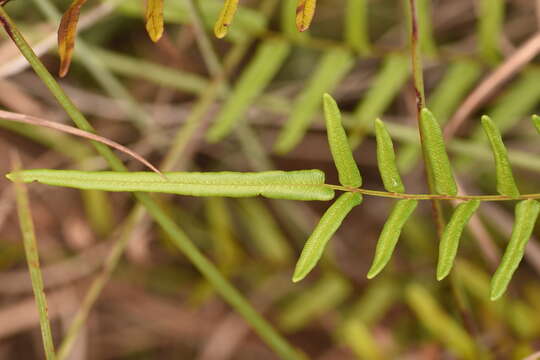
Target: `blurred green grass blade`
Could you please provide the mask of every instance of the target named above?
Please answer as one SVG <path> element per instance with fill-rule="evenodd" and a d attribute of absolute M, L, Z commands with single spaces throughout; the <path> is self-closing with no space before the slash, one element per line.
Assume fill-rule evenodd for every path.
<path fill-rule="evenodd" d="M 96 47 L 90 47 L 91 51 L 100 59 L 102 63 L 112 71 L 118 74 L 131 77 L 147 80 L 161 86 L 166 86 L 181 91 L 190 93 L 201 94 L 208 88 L 209 84 L 205 78 L 196 74 L 182 71 L 176 68 L 172 68 L 150 62 L 143 59 Z"/>
<path fill-rule="evenodd" d="M 316 265 L 322 256 L 325 248 L 329 240 L 338 229 L 349 212 L 356 206 L 362 202 L 362 195 L 354 193 L 344 193 L 331 205 L 323 215 L 315 229 L 306 242 L 299 259 L 296 265 L 292 281 L 297 282 L 305 278 Z"/>
<path fill-rule="evenodd" d="M 450 220 L 446 226 L 442 235 L 439 248 L 439 256 L 437 270 L 437 279 L 441 280 L 449 274 L 453 265 L 459 245 L 460 239 L 465 227 L 480 205 L 480 201 L 472 200 L 459 204 L 456 208 Z"/>
<path fill-rule="evenodd" d="M 416 200 L 407 199 L 398 201 L 393 208 L 387 220 L 379 237 L 376 248 L 374 259 L 370 269 L 368 270 L 367 278 L 371 279 L 381 272 L 390 260 L 401 233 L 403 227 L 418 205 L 418 201 Z"/>
<path fill-rule="evenodd" d="M 215 258 L 221 271 L 225 274 L 233 274 L 237 268 L 241 265 L 243 252 L 236 240 L 234 234 L 233 224 L 230 211 L 224 198 L 216 197 L 210 197 L 205 199 L 205 204 L 206 216 L 208 221 L 209 229 L 208 229 L 213 241 L 212 245 Z"/>
<path fill-rule="evenodd" d="M 382 346 L 378 344 L 371 331 L 363 322 L 355 318 L 351 318 L 344 321 L 341 327 L 340 334 L 344 341 L 350 348 L 355 355 L 360 359 L 381 360 L 386 358 L 383 355 L 384 351 Z"/>
<path fill-rule="evenodd" d="M 328 141 L 334 162 L 338 172 L 339 178 L 339 182 L 344 186 L 356 188 L 362 186 L 362 178 L 348 142 L 346 133 L 343 127 L 341 113 L 337 104 L 333 98 L 329 94 L 325 94 L 323 98 L 325 119 Z"/>
<path fill-rule="evenodd" d="M 371 50 L 369 35 L 369 23 L 368 0 L 347 0 L 345 15 L 345 37 L 347 44 L 360 54 L 365 55 L 369 54 Z"/>
<path fill-rule="evenodd" d="M 235 42 L 242 42 L 247 40 L 255 34 L 260 34 L 265 30 L 266 24 L 266 20 L 264 16 L 255 10 L 240 6 L 236 12 L 234 25 L 229 30 L 228 39 Z M 187 5 L 184 1 L 164 1 L 164 18 L 166 23 L 176 23 L 189 24 L 191 20 Z M 207 30 L 212 31 L 216 20 L 218 18 L 223 6 L 223 0 L 205 0 L 199 2 L 204 24 Z M 140 18 L 144 13 L 144 2 L 136 1 L 124 1 L 118 7 L 118 12 L 125 15 Z"/>
<path fill-rule="evenodd" d="M 86 190 L 81 192 L 87 220 L 92 228 L 98 236 L 103 237 L 109 235 L 114 228 L 114 212 L 106 193 L 101 191 L 93 190 Z"/>
<path fill-rule="evenodd" d="M 524 254 L 526 244 L 530 238 L 540 210 L 540 204 L 535 200 L 525 200 L 518 203 L 515 210 L 515 223 L 512 232 L 511 238 L 508 244 L 500 264 L 497 269 L 491 281 L 491 300 L 497 300 L 503 295 L 507 288 L 514 273 L 518 267 Z"/>
<path fill-rule="evenodd" d="M 23 182 L 17 177 L 14 177 L 17 207 L 17 211 L 19 219 L 20 228 L 23 239 L 24 246 L 32 287 L 37 308 L 39 315 L 39 319 L 45 355 L 47 360 L 53 360 L 56 358 L 50 323 L 48 316 L 48 308 L 44 288 L 42 275 L 40 265 L 38 249 L 29 201 L 27 189 Z M 19 164 L 15 164 L 15 169 L 19 169 Z"/>
<path fill-rule="evenodd" d="M 533 115 L 532 118 L 533 125 L 534 125 L 539 135 L 540 133 L 540 116 L 536 115 Z"/>
<path fill-rule="evenodd" d="M 501 134 L 497 127 L 488 116 L 483 116 L 481 120 L 484 130 L 490 142 L 496 167 L 497 191 L 502 195 L 516 197 L 521 195 L 515 182 L 507 151 L 502 139 Z"/>
<path fill-rule="evenodd" d="M 149 172 L 90 172 L 70 170 L 25 170 L 17 174 L 23 182 L 37 181 L 44 184 L 82 189 L 90 189 L 107 191 L 156 192 L 192 196 L 211 196 L 240 197 L 261 196 L 272 198 L 299 200 L 332 200 L 335 191 L 324 185 L 324 174 L 319 170 L 304 170 L 287 172 L 283 171 L 272 171 L 256 173 L 213 172 L 215 173 L 179 172 L 165 173 L 166 179 L 155 173 Z M 12 180 L 16 173 L 6 175 Z"/>
<path fill-rule="evenodd" d="M 258 48 L 254 57 L 241 75 L 232 93 L 228 98 L 212 126 L 209 130 L 206 137 L 209 142 L 217 142 L 229 134 L 237 123 L 241 121 L 249 107 L 264 90 L 280 69 L 290 50 L 290 45 L 283 40 L 271 39 L 263 42 Z"/>
<path fill-rule="evenodd" d="M 354 111 L 354 118 L 356 119 L 351 131 L 350 142 L 353 148 L 357 147 L 373 122 L 376 118 L 381 117 L 384 112 L 391 103 L 406 82 L 410 75 L 410 60 L 408 56 L 401 54 L 393 54 L 386 56 L 381 69 L 374 78 L 371 85 L 363 98 Z"/>
<path fill-rule="evenodd" d="M 377 161 L 380 174 L 384 184 L 385 189 L 390 192 L 403 193 L 405 190 L 401 177 L 399 173 L 395 159 L 395 154 L 392 140 L 384 124 L 380 119 L 375 119 L 375 131 L 377 146 Z"/>
<path fill-rule="evenodd" d="M 453 177 L 452 170 L 446 149 L 440 126 L 437 120 L 429 110 L 425 108 L 421 110 L 420 125 L 423 141 L 424 152 L 429 170 L 434 183 L 434 188 L 437 193 L 443 195 L 457 195 L 457 186 Z"/>
<path fill-rule="evenodd" d="M 476 63 L 470 60 L 459 60 L 452 63 L 448 68 L 444 76 L 428 100 L 428 106 L 436 118 L 440 123 L 442 127 L 448 120 L 472 87 L 476 83 L 482 72 L 482 68 Z M 419 143 L 409 144 L 402 149 L 398 155 L 398 167 L 403 173 L 407 173 L 411 171 L 421 158 L 421 147 Z"/>
<path fill-rule="evenodd" d="M 331 273 L 327 273 L 310 288 L 302 291 L 287 304 L 283 307 L 278 316 L 278 323 L 280 327 L 286 331 L 291 332 L 296 331 L 304 327 L 319 316 L 328 312 L 334 309 L 347 299 L 352 290 L 351 286 L 346 279 L 337 274 Z"/>
<path fill-rule="evenodd" d="M 406 290 L 406 298 L 409 305 L 414 311 L 421 322 L 436 338 L 447 346 L 449 350 L 453 352 L 461 359 L 474 360 L 479 359 L 474 340 L 470 337 L 465 329 L 457 323 L 447 314 L 440 307 L 437 300 L 433 298 L 429 291 L 419 284 L 410 284 Z"/>
<path fill-rule="evenodd" d="M 398 285 L 393 282 L 381 279 L 373 283 L 361 294 L 361 298 L 354 303 L 350 308 L 350 312 L 345 316 L 352 319 L 357 319 L 368 325 L 372 325 L 381 320 L 387 311 L 391 308 L 394 303 L 400 299 L 400 290 Z"/>
<path fill-rule="evenodd" d="M 354 60 L 349 51 L 338 48 L 328 51 L 323 55 L 313 74 L 310 78 L 306 86 L 298 96 L 294 103 L 292 111 L 289 118 L 282 129 L 274 148 L 277 153 L 282 154 L 289 152 L 302 140 L 309 126 L 315 119 L 322 101 L 321 94 L 332 91 L 352 67 Z"/>
<path fill-rule="evenodd" d="M 535 110 L 540 100 L 540 88 L 538 85 L 540 82 L 540 69 L 534 68 L 527 68 L 523 72 L 515 82 L 512 82 L 496 101 L 494 106 L 489 109 L 487 113 L 503 134 L 517 125 L 519 121 L 526 117 Z"/>
<path fill-rule="evenodd" d="M 492 64 L 497 62 L 500 56 L 500 45 L 502 40 L 505 10 L 505 0 L 480 0 L 479 3 L 477 36 L 478 42 L 478 49 L 484 60 Z"/>
<path fill-rule="evenodd" d="M 281 30 L 286 36 L 288 38 L 296 40 L 305 40 L 308 36 L 308 32 L 299 32 L 296 26 L 296 12 L 298 0 L 282 0 L 281 10 L 280 25 Z"/>
<path fill-rule="evenodd" d="M 286 264 L 290 263 L 293 257 L 293 253 L 291 248 L 287 241 L 286 237 L 270 212 L 264 205 L 262 201 L 257 199 L 238 199 L 242 210 L 242 219 L 252 238 L 255 246 L 263 257 L 272 263 L 277 264 Z"/>

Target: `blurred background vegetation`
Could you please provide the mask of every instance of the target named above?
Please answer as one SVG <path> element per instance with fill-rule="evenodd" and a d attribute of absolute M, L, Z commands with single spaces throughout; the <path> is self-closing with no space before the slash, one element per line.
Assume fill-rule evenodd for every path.
<path fill-rule="evenodd" d="M 227 38 L 218 41 L 211 34 L 223 1 L 165 0 L 166 33 L 158 43 L 151 43 L 144 28 L 144 1 L 134 0 L 90 1 L 82 11 L 79 38 L 71 71 L 60 83 L 101 134 L 125 145 L 170 170 L 199 171 L 252 171 L 318 168 L 325 170 L 329 183 L 338 183 L 322 121 L 321 94 L 331 92 L 344 112 L 355 154 L 368 189 L 383 189 L 376 164 L 373 120 L 383 118 L 396 142 L 399 166 L 410 193 L 427 193 L 419 147 L 408 43 L 408 9 L 406 0 L 320 0 L 311 30 L 298 34 L 295 25 L 296 0 L 243 0 Z M 290 280 L 298 253 L 328 204 L 256 199 L 195 198 L 160 195 L 159 202 L 196 245 L 287 340 L 314 359 L 523 359 L 540 350 L 540 247 L 534 235 L 506 296 L 497 302 L 489 301 L 489 280 L 512 229 L 512 203 L 484 203 L 463 238 L 452 277 L 438 283 L 435 278 L 438 241 L 428 202 L 424 202 L 405 228 L 390 266 L 374 280 L 365 279 L 379 232 L 394 201 L 370 197 L 350 214 L 326 251 L 323 263 L 304 281 L 294 285 Z M 30 185 L 30 197 L 55 343 L 60 343 L 95 278 L 107 281 L 94 306 L 82 308 L 89 313 L 68 359 L 274 359 L 278 358 L 221 298 L 146 214 L 133 212 L 136 203 L 127 195 Z M 418 0 L 427 104 L 446 128 L 448 146 L 459 184 L 469 194 L 496 194 L 495 174 L 487 141 L 480 131 L 480 114 L 489 114 L 502 130 L 522 193 L 538 193 L 539 143 L 528 118 L 540 104 L 540 67 L 535 57 L 540 50 L 540 1 L 530 0 Z M 0 359 L 35 359 L 43 357 L 38 321 L 15 211 L 15 195 L 6 178 L 0 180 Z M 0 120 L 0 154 L 16 147 L 26 168 L 107 169 L 106 163 L 94 153 L 87 142 L 53 132 Z M 5 109 L 65 123 L 69 120 L 3 32 L 0 45 L 0 106 Z M 60 15 L 70 4 L 62 0 L 12 0 L 5 7 L 52 73 L 57 71 L 56 32 Z M 115 254 L 120 234 L 126 226 L 131 227 L 124 252 Z M 1 174 L 11 171 L 7 156 L 1 156 Z M 231 125 L 218 134 L 212 126 L 217 120 Z M 140 164 L 127 159 L 130 170 L 142 169 Z M 109 260 L 121 254 L 119 262 Z"/>

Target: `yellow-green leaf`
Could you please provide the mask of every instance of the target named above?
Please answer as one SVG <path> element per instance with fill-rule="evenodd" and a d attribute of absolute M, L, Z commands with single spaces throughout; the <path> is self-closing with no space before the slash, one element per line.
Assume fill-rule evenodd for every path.
<path fill-rule="evenodd" d="M 323 96 L 324 109 L 326 124 L 328 140 L 333 158 L 338 172 L 340 183 L 345 186 L 354 187 L 360 187 L 362 184 L 362 178 L 353 156 L 351 149 L 349 145 L 345 131 L 342 124 L 341 114 L 338 106 L 334 99 L 328 93 Z"/>
<path fill-rule="evenodd" d="M 164 29 L 163 8 L 163 0 L 147 0 L 146 7 L 145 17 L 146 21 L 146 29 L 152 41 L 156 42 L 162 37 Z"/>
<path fill-rule="evenodd" d="M 296 26 L 299 32 L 303 32 L 307 30 L 310 26 L 314 16 L 317 2 L 316 0 L 299 0 L 296 10 Z"/>
<path fill-rule="evenodd" d="M 72 58 L 74 48 L 78 21 L 79 19 L 81 7 L 85 4 L 87 0 L 74 0 L 71 5 L 62 17 L 58 31 L 58 49 L 61 62 L 59 72 L 59 77 L 64 77 L 68 73 Z"/>
<path fill-rule="evenodd" d="M 377 146 L 377 161 L 380 173 L 386 190 L 390 192 L 403 193 L 405 189 L 399 173 L 395 159 L 395 154 L 392 140 L 384 124 L 380 119 L 376 119 L 375 124 L 375 131 Z"/>
<path fill-rule="evenodd" d="M 517 269 L 525 251 L 525 246 L 530 238 L 540 210 L 540 202 L 531 199 L 519 202 L 515 210 L 515 222 L 510 241 L 506 249 L 500 264 L 497 269 L 491 281 L 491 300 L 496 300 L 503 295 L 514 273 Z"/>
<path fill-rule="evenodd" d="M 224 5 L 221 11 L 218 19 L 215 25 L 214 30 L 215 36 L 218 38 L 224 38 L 227 34 L 229 28 L 232 23 L 235 14 L 238 6 L 239 0 L 226 0 Z"/>
<path fill-rule="evenodd" d="M 293 282 L 298 282 L 305 278 L 318 262 L 322 256 L 327 243 L 340 226 L 347 214 L 356 206 L 362 202 L 362 195 L 348 192 L 341 195 L 328 209 L 324 214 L 303 248 L 301 255 L 297 263 L 293 277 Z"/>

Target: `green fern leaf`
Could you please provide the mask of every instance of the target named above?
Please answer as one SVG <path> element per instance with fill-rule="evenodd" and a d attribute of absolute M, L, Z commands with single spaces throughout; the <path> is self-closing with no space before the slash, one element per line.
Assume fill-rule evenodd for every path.
<path fill-rule="evenodd" d="M 502 296 L 506 290 L 509 283 L 514 273 L 518 267 L 524 254 L 526 244 L 530 238 L 540 210 L 540 203 L 535 200 L 525 200 L 518 203 L 515 210 L 515 222 L 510 241 L 506 249 L 500 264 L 493 277 L 491 283 L 491 300 L 496 300 Z"/>
<path fill-rule="evenodd" d="M 487 116 L 483 116 L 481 121 L 485 132 L 490 142 L 496 165 L 497 189 L 500 194 L 515 197 L 520 195 L 519 191 L 516 185 L 508 157 L 507 151 L 501 137 L 501 133 L 491 119 Z"/>
<path fill-rule="evenodd" d="M 481 202 L 476 200 L 471 200 L 458 205 L 444 231 L 442 235 L 439 250 L 439 257 L 437 269 L 437 279 L 440 280 L 444 279 L 449 273 L 453 265 L 456 254 L 458 249 L 460 238 L 465 227 L 474 213 L 478 208 Z"/>
<path fill-rule="evenodd" d="M 27 170 L 17 173 L 22 181 L 27 182 L 37 181 L 44 184 L 82 189 L 91 189 L 107 191 L 134 192 L 155 192 L 194 196 L 250 197 L 259 195 L 270 198 L 297 200 L 332 200 L 335 191 L 324 185 L 324 174 L 321 170 L 281 171 L 272 171 L 256 173 L 218 172 L 211 173 L 183 172 L 165 173 L 166 179 L 155 173 L 149 172 L 89 172 L 69 170 Z M 11 181 L 15 174 L 6 175 Z"/>
<path fill-rule="evenodd" d="M 347 138 L 345 131 L 342 125 L 341 113 L 336 102 L 329 94 L 325 94 L 323 98 L 327 132 L 328 140 L 330 148 L 338 173 L 340 183 L 345 186 L 354 187 L 360 187 L 362 184 L 362 177 L 354 159 Z"/>
<path fill-rule="evenodd" d="M 405 190 L 403 183 L 396 164 L 393 143 L 391 138 L 384 124 L 380 119 L 376 119 L 375 124 L 375 132 L 377 144 L 377 160 L 380 174 L 384 184 L 385 189 L 390 192 L 399 193 L 403 193 Z"/>
<path fill-rule="evenodd" d="M 305 278 L 309 273 L 313 269 L 320 259 L 328 242 L 332 236 L 340 226 L 344 219 L 351 210 L 362 202 L 362 195 L 348 192 L 341 195 L 328 209 L 324 214 L 306 243 L 298 260 L 293 277 L 293 282 L 298 282 Z"/>
<path fill-rule="evenodd" d="M 418 200 L 407 199 L 398 201 L 391 212 L 385 224 L 378 240 L 374 259 L 371 267 L 366 278 L 371 279 L 380 273 L 389 261 L 397 243 L 403 227 L 418 205 Z"/>
<path fill-rule="evenodd" d="M 420 125 L 423 142 L 424 151 L 429 172 L 433 180 L 436 193 L 443 195 L 450 195 L 455 196 L 457 193 L 457 186 L 454 179 L 448 156 L 446 151 L 441 129 L 438 122 L 431 112 L 426 108 L 421 110 Z"/>
<path fill-rule="evenodd" d="M 533 124 L 535 127 L 539 135 L 540 133 L 540 116 L 536 115 L 533 115 L 532 118 Z"/>

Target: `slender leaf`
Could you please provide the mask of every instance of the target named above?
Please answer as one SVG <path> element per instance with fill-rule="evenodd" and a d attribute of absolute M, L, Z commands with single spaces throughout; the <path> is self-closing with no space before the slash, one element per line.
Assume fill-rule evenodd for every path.
<path fill-rule="evenodd" d="M 58 49 L 61 62 L 58 76 L 63 77 L 67 75 L 71 62 L 75 45 L 75 41 L 78 21 L 79 19 L 81 7 L 85 4 L 87 0 L 74 0 L 62 17 L 58 31 Z"/>
<path fill-rule="evenodd" d="M 313 121 L 322 101 L 321 94 L 327 92 L 332 91 L 346 74 L 352 66 L 354 61 L 349 51 L 338 48 L 326 52 L 317 66 L 307 85 L 294 103 L 294 105 L 291 115 L 283 128 L 275 145 L 275 151 L 281 154 L 289 152 L 295 146 L 299 143 L 304 136 L 309 126 Z"/>
<path fill-rule="evenodd" d="M 386 358 L 383 355 L 384 351 L 384 347 L 379 344 L 378 343 L 373 333 L 365 323 L 360 320 L 355 318 L 351 318 L 346 320 L 343 324 L 340 331 L 344 341 L 351 349 L 358 359 L 382 360 Z"/>
<path fill-rule="evenodd" d="M 384 124 L 380 119 L 376 119 L 375 124 L 375 130 L 377 145 L 377 161 L 380 174 L 386 190 L 390 192 L 403 193 L 405 189 L 395 161 L 395 154 L 392 140 Z"/>
<path fill-rule="evenodd" d="M 403 227 L 418 205 L 418 200 L 407 199 L 398 201 L 392 210 L 385 224 L 378 240 L 374 258 L 372 265 L 368 272 L 367 277 L 369 279 L 373 278 L 381 272 L 390 260 L 401 233 Z"/>
<path fill-rule="evenodd" d="M 506 148 L 502 140 L 500 132 L 497 127 L 488 116 L 483 116 L 481 121 L 485 132 L 490 142 L 496 166 L 497 190 L 500 194 L 514 197 L 519 196 L 520 193 L 515 182 L 508 156 Z"/>
<path fill-rule="evenodd" d="M 451 167 L 448 156 L 446 151 L 441 129 L 437 120 L 429 110 L 425 108 L 421 110 L 420 125 L 423 141 L 424 152 L 426 155 L 426 159 L 429 172 L 433 180 L 435 190 L 438 194 L 445 195 L 457 195 L 457 187 L 453 176 Z"/>
<path fill-rule="evenodd" d="M 459 244 L 460 239 L 463 231 L 472 216 L 478 208 L 481 201 L 471 200 L 458 205 L 444 231 L 442 235 L 439 250 L 439 257 L 437 269 L 437 279 L 441 280 L 447 276 L 452 268 Z"/>
<path fill-rule="evenodd" d="M 239 0 L 225 0 L 225 2 L 218 19 L 215 25 L 214 30 L 215 36 L 218 38 L 222 38 L 226 36 L 229 28 L 231 25 L 238 6 Z"/>
<path fill-rule="evenodd" d="M 536 115 L 533 115 L 532 118 L 533 125 L 534 125 L 539 135 L 540 133 L 540 116 Z"/>
<path fill-rule="evenodd" d="M 54 360 L 56 357 L 48 313 L 48 309 L 46 297 L 44 290 L 43 280 L 40 266 L 39 255 L 28 196 L 27 188 L 18 177 L 14 177 L 16 195 L 17 209 L 27 262 L 35 300 L 37 306 L 45 355 L 47 360 Z M 20 167 L 17 163 L 15 168 Z"/>
<path fill-rule="evenodd" d="M 272 171 L 256 173 L 213 172 L 215 173 L 179 172 L 165 173 L 166 179 L 155 173 L 149 172 L 91 172 L 68 170 L 26 170 L 18 173 L 22 181 L 27 182 L 37 181 L 44 184 L 82 189 L 92 189 L 108 191 L 149 192 L 155 192 L 194 196 L 248 197 L 260 195 L 264 197 L 297 200 L 329 200 L 333 198 L 334 194 L 333 190 L 324 185 L 324 173 L 319 170 L 283 171 Z M 6 175 L 10 179 L 14 179 L 15 173 Z"/>
<path fill-rule="evenodd" d="M 362 184 L 362 178 L 353 156 L 352 152 L 348 143 L 346 134 L 342 124 L 341 114 L 338 106 L 334 99 L 328 94 L 324 94 L 323 99 L 325 116 L 328 140 L 333 159 L 338 172 L 340 183 L 345 186 L 354 187 L 360 187 Z"/>
<path fill-rule="evenodd" d="M 491 281 L 491 300 L 496 300 L 502 296 L 506 290 L 511 279 L 518 267 L 524 254 L 526 244 L 530 238 L 540 210 L 540 204 L 535 200 L 528 200 L 520 201 L 515 210 L 515 222 L 510 241 L 506 249 L 500 264 L 497 269 Z"/>
<path fill-rule="evenodd" d="M 497 61 L 500 55 L 500 42 L 502 38 L 505 7 L 505 0 L 480 0 L 479 3 L 478 26 L 478 43 L 480 53 L 486 61 L 493 63 Z"/>
<path fill-rule="evenodd" d="M 391 54 L 386 57 L 381 69 L 376 76 L 362 100 L 354 111 L 354 117 L 357 121 L 353 126 L 350 137 L 350 142 L 353 148 L 357 147 L 361 141 L 364 135 L 371 126 L 374 119 L 381 116 L 410 76 L 410 61 L 409 57 L 402 54 Z"/>
<path fill-rule="evenodd" d="M 477 353 L 475 342 L 461 326 L 457 323 L 439 306 L 438 302 L 423 286 L 416 284 L 412 284 L 407 287 L 406 292 L 407 301 L 425 327 L 461 359 L 474 360 L 481 358 Z"/>
<path fill-rule="evenodd" d="M 156 42 L 162 37 L 164 29 L 163 8 L 164 4 L 164 0 L 147 0 L 146 7 L 145 15 L 146 23 L 146 29 L 152 41 Z"/>
<path fill-rule="evenodd" d="M 293 282 L 298 282 L 305 278 L 309 273 L 313 269 L 320 259 L 329 240 L 338 229 L 346 216 L 353 208 L 362 202 L 362 195 L 348 192 L 341 195 L 328 209 L 324 214 L 306 243 L 298 260 L 293 277 Z"/>
<path fill-rule="evenodd" d="M 317 0 L 298 0 L 296 11 L 296 26 L 299 32 L 303 32 L 307 30 L 310 26 L 314 16 L 316 7 Z"/>
<path fill-rule="evenodd" d="M 254 58 L 242 74 L 233 92 L 224 105 L 222 110 L 207 134 L 207 140 L 211 142 L 217 142 L 230 133 L 235 125 L 244 115 L 250 105 L 263 91 L 278 71 L 284 61 L 290 50 L 290 46 L 286 41 L 274 39 L 266 41 L 258 48 Z"/>
<path fill-rule="evenodd" d="M 367 0 L 347 0 L 345 15 L 345 37 L 348 44 L 361 54 L 368 54 L 371 49 L 369 37 L 368 18 L 368 4 Z"/>

